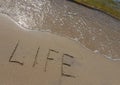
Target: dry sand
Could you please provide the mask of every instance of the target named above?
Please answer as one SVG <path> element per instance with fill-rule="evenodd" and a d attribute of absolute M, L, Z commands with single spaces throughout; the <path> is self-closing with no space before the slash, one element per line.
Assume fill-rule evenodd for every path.
<path fill-rule="evenodd" d="M 45 32 L 30 31 L 20 30 L 22 29 L 11 20 L 7 17 L 3 15 L 0 15 L 0 85 L 120 85 L 120 62 L 118 61 L 112 61 L 105 58 L 102 55 L 96 54 L 84 47 L 80 44 L 73 41 L 72 40 Z"/>

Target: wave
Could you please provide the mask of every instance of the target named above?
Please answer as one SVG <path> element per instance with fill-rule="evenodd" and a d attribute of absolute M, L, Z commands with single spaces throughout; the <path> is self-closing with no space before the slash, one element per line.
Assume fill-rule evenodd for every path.
<path fill-rule="evenodd" d="M 50 32 L 63 36 L 70 38 L 78 42 L 83 44 L 84 46 L 93 51 L 104 55 L 106 56 L 110 56 L 107 58 L 110 58 L 114 60 L 119 60 L 120 58 L 120 28 L 120 21 L 117 20 L 105 14 L 98 11 L 87 8 L 83 6 L 79 5 L 63 0 L 33 0 L 35 1 L 29 0 L 0 0 L 0 13 L 6 14 L 7 15 L 13 19 L 16 23 L 25 29 L 29 30 L 44 31 Z"/>

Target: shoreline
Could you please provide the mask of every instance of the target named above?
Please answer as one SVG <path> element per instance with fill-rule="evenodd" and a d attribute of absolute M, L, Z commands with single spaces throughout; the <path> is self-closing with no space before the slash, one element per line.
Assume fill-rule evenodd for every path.
<path fill-rule="evenodd" d="M 74 0 L 67 0 L 74 3 L 75 3 L 79 5 L 81 5 L 88 8 L 98 11 L 110 16 L 111 17 L 117 20 L 120 20 L 120 16 L 117 16 L 106 11 L 102 9 L 95 7 L 84 2 L 77 2 L 77 0 L 76 1 Z"/>
<path fill-rule="evenodd" d="M 119 78 L 120 80 L 120 73 L 119 75 L 120 70 L 119 65 L 120 67 L 120 62 L 118 61 L 112 61 L 102 56 L 103 55 L 96 54 L 86 48 L 82 45 L 71 40 L 65 37 L 58 36 L 48 32 L 33 31 L 26 31 L 22 29 L 10 19 L 3 15 L 4 16 L 0 16 L 0 42 L 1 40 L 0 47 L 0 69 L 1 67 L 0 74 L 0 84 L 3 85 L 8 85 L 6 84 L 13 85 L 64 85 L 75 85 L 73 84 L 80 85 L 87 85 L 91 84 L 94 85 L 98 85 L 105 84 L 103 85 L 114 84 L 119 85 L 120 83 Z"/>
<path fill-rule="evenodd" d="M 64 36 L 71 39 L 75 40 L 81 43 L 88 48 L 93 51 L 94 51 L 98 50 L 101 54 L 106 55 L 115 59 L 120 57 L 120 53 L 119 51 L 120 47 L 119 43 L 120 37 L 119 39 L 120 33 L 119 35 L 120 29 L 119 30 L 120 25 L 120 21 L 117 20 L 101 12 L 90 9 L 89 8 L 66 1 L 63 2 L 65 3 L 60 3 L 63 1 L 54 0 L 54 2 L 52 1 L 46 0 L 44 4 L 44 1 L 35 1 L 37 2 L 32 1 L 28 2 L 26 0 L 24 5 L 24 1 L 17 1 L 19 2 L 14 1 L 10 3 L 7 3 L 7 2 L 3 0 L 1 4 L 1 9 L 0 11 L 7 14 L 18 23 L 25 28 L 33 30 L 44 31 L 48 30 L 47 31 L 60 36 Z M 34 5 L 36 7 L 31 6 L 33 5 L 32 3 L 34 3 Z M 39 5 L 39 3 L 42 3 L 42 5 Z M 17 4 L 21 4 L 18 6 L 17 8 Z M 30 8 L 31 10 L 31 11 L 29 10 Z"/>
<path fill-rule="evenodd" d="M 72 42 L 76 42 L 76 44 L 80 44 L 85 48 L 94 53 L 98 55 L 101 55 L 107 59 L 111 61 L 120 61 L 119 57 L 118 59 L 115 59 L 111 57 L 105 55 L 98 52 L 97 53 L 88 48 L 79 42 L 75 40 L 72 38 L 67 37 L 59 35 L 60 34 L 50 32 L 45 30 L 41 31 L 43 30 L 37 31 L 39 30 L 32 30 L 25 28 L 19 24 L 13 19 L 6 14 L 2 13 L 0 13 L 0 16 L 3 16 L 9 19 L 19 27 L 20 29 L 21 30 L 29 32 L 44 32 L 50 34 L 56 35 L 57 36 L 64 37 L 68 39 L 74 41 Z"/>

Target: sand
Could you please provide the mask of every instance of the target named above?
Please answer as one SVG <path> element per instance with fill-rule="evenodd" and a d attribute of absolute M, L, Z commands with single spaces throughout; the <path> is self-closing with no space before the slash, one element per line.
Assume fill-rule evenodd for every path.
<path fill-rule="evenodd" d="M 4 15 L 0 15 L 0 85 L 120 85 L 120 61 L 112 61 L 106 58 L 99 54 L 96 54 L 89 50 L 79 43 L 64 37 L 61 37 L 57 35 L 46 32 L 28 31 L 23 30 L 15 23 L 9 18 Z"/>
<path fill-rule="evenodd" d="M 75 3 L 70 2 L 67 0 L 22 0 L 0 0 L 0 13 L 6 14 L 7 15 L 13 19 L 16 23 L 28 30 L 47 31 L 58 35 L 67 37 L 81 43 L 86 47 L 91 50 L 95 52 L 99 52 L 100 53 L 106 57 L 114 59 L 120 59 L 120 20 L 118 20 L 109 16 L 102 12 L 96 10 L 90 9 L 81 5 L 79 5 Z"/>

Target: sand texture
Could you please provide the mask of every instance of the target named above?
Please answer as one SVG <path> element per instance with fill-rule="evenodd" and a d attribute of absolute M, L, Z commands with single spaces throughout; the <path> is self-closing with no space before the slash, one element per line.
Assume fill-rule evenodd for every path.
<path fill-rule="evenodd" d="M 118 61 L 111 61 L 99 54 L 95 54 L 91 51 L 86 48 L 82 45 L 72 40 L 49 33 L 46 32 L 28 31 L 21 30 L 21 28 L 11 20 L 7 17 L 3 15 L 0 15 L 0 85 L 120 85 L 120 62 Z"/>
<path fill-rule="evenodd" d="M 97 10 L 94 10 L 75 3 L 70 2 L 67 0 L 22 0 L 0 0 L 0 13 L 6 14 L 6 15 L 10 17 L 18 24 L 23 27 L 25 28 L 23 29 L 30 30 L 45 31 L 69 38 L 74 40 L 82 44 L 89 49 L 93 51 L 101 54 L 109 58 L 116 59 L 120 59 L 120 20 L 117 20 L 109 16 L 104 13 Z"/>

